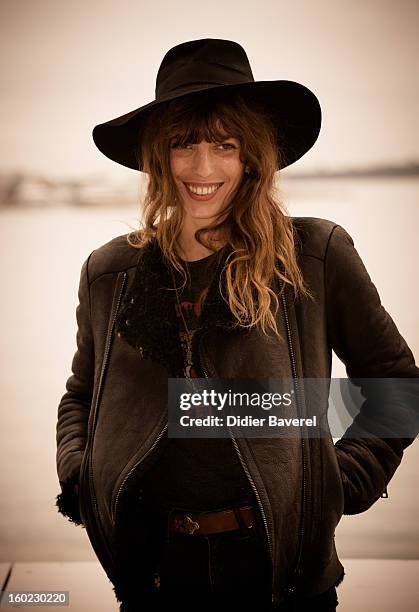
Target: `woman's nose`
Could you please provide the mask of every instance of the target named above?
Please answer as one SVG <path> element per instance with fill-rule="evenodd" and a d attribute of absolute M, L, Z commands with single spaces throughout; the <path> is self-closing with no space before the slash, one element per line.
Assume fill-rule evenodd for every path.
<path fill-rule="evenodd" d="M 192 165 L 195 173 L 201 176 L 208 176 L 212 174 L 214 166 L 215 161 L 214 157 L 212 153 L 209 149 L 204 149 L 196 148 L 193 155 Z"/>

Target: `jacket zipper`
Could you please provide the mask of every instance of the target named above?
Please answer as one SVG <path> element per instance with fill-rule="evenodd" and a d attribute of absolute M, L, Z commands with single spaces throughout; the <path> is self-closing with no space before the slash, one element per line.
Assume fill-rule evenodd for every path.
<path fill-rule="evenodd" d="M 112 333 L 121 301 L 126 279 L 126 274 L 124 271 L 116 306 L 108 332 L 104 358 L 102 366 L 95 406 L 93 420 L 88 444 L 90 444 L 95 426 L 97 415 L 97 410 L 110 351 Z M 261 513 L 266 533 L 269 550 L 273 560 L 273 550 L 266 516 L 258 490 L 230 428 L 228 428 L 236 452 L 243 468 L 255 494 Z M 166 423 L 147 453 L 131 468 L 119 487 L 111 514 L 114 525 L 119 498 L 127 480 L 137 468 L 150 454 L 158 444 L 168 427 L 168 423 Z M 291 359 L 292 369 L 298 403 L 298 388 L 296 367 L 286 303 L 284 293 L 282 299 Z M 93 487 L 93 473 L 92 462 L 88 461 L 90 490 L 93 500 L 93 505 L 102 537 L 109 555 L 114 559 L 102 530 L 100 513 Z M 301 524 L 299 548 L 297 564 L 294 570 L 294 575 L 301 575 L 300 566 L 304 533 L 304 523 L 302 519 Z M 306 469 L 304 449 L 305 441 L 302 437 L 303 455 L 303 509 L 306 502 L 306 482 L 305 475 Z M 289 593 L 295 593 L 297 587 L 293 584 L 289 586 Z M 203 363 L 201 364 L 205 378 L 209 377 Z M 275 602 L 275 595 L 272 587 L 272 602 Z M 92 455 L 92 447 L 88 453 L 90 460 Z M 202 341 L 201 336 L 200 345 Z"/>
<path fill-rule="evenodd" d="M 151 453 L 157 445 L 164 434 L 168 428 L 168 424 L 167 422 L 163 429 L 161 430 L 153 444 L 143 457 L 140 458 L 129 471 L 124 478 L 119 487 L 111 512 L 111 516 L 113 525 L 115 525 L 117 507 L 120 495 L 124 487 L 126 482 L 132 474 L 137 468 Z"/>
<path fill-rule="evenodd" d="M 294 569 L 294 580 L 288 587 L 288 591 L 291 595 L 295 595 L 297 588 L 296 583 L 299 577 L 303 573 L 300 567 L 302 554 L 304 534 L 304 509 L 306 508 L 307 498 L 307 485 L 305 476 L 307 467 L 305 460 L 305 450 L 306 440 L 301 436 L 303 466 L 303 497 L 299 547 L 297 561 L 297 563 Z M 292 371 L 296 393 L 297 407 L 299 403 L 299 390 L 295 357 L 293 349 L 291 332 L 289 323 L 287 305 L 284 293 L 281 295 L 286 326 L 288 341 L 290 352 Z"/>
<path fill-rule="evenodd" d="M 114 558 L 109 546 L 108 542 L 103 531 L 102 522 L 93 483 L 93 475 L 92 456 L 93 448 L 91 443 L 92 441 L 97 419 L 97 413 L 106 369 L 109 358 L 113 330 L 121 301 L 126 279 L 126 272 L 123 272 L 121 286 L 117 298 L 116 304 L 112 312 L 107 334 L 105 350 L 99 381 L 92 419 L 92 424 L 88 436 L 87 446 L 90 451 L 87 458 L 88 462 L 89 493 L 91 498 L 97 526 L 109 557 L 113 562 Z"/>
<path fill-rule="evenodd" d="M 265 529 L 269 550 L 273 564 L 273 549 L 266 516 L 260 496 L 255 483 L 252 477 L 240 450 L 236 440 L 232 434 L 229 426 L 228 429 L 232 442 L 241 464 L 244 470 L 254 492 L 258 505 L 260 509 Z M 201 357 L 201 367 L 205 377 L 210 378 L 203 362 L 204 361 Z M 272 603 L 275 603 L 275 598 L 273 586 L 274 576 L 274 570 L 272 573 Z M 201 347 L 202 341 L 204 334 L 201 337 L 199 344 L 200 353 L 202 356 Z"/>

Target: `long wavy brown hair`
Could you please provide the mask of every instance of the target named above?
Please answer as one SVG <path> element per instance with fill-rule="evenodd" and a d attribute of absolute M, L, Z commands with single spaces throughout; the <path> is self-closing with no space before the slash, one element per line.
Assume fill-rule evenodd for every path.
<path fill-rule="evenodd" d="M 150 176 L 143 204 L 143 220 L 137 230 L 127 235 L 130 246 L 141 248 L 153 239 L 157 240 L 167 262 L 180 272 L 184 279 L 182 289 L 187 282 L 188 274 L 179 255 L 179 241 L 184 215 L 181 196 L 172 175 L 170 161 L 170 146 L 174 138 L 178 145 L 203 141 L 221 143 L 228 137 L 236 138 L 240 144 L 240 159 L 248 168 L 231 200 L 220 212 L 212 223 L 196 231 L 195 239 L 211 251 L 218 251 L 220 259 L 223 249 L 215 246 L 215 240 L 221 236 L 223 245 L 229 244 L 232 249 L 220 273 L 219 290 L 240 326 L 249 328 L 258 325 L 265 335 L 269 327 L 280 338 L 275 318 L 284 284 L 292 285 L 294 296 L 312 296 L 305 283 L 297 262 L 297 236 L 291 220 L 275 186 L 275 172 L 282 167 L 283 157 L 278 148 L 276 130 L 269 116 L 259 102 L 244 100 L 240 93 L 220 90 L 173 100 L 157 107 L 150 114 L 140 136 L 139 152 L 143 160 L 143 169 Z M 270 287 L 274 274 L 279 280 L 279 293 Z M 222 293 L 222 277 L 223 273 L 228 295 Z M 208 286 L 200 296 L 201 305 L 205 298 Z M 274 314 L 271 309 L 271 299 L 275 304 Z"/>

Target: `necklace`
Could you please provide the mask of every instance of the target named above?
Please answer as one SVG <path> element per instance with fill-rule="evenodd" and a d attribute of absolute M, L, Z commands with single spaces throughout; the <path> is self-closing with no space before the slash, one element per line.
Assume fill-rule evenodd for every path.
<path fill-rule="evenodd" d="M 173 270 L 170 268 L 172 279 L 174 290 L 175 288 L 177 302 L 179 311 L 185 328 L 186 333 L 188 337 L 188 341 L 191 342 L 192 340 L 192 335 L 190 330 L 187 324 L 183 313 L 183 309 L 181 307 L 178 292 L 173 273 Z"/>
<path fill-rule="evenodd" d="M 184 366 L 185 368 L 184 372 L 186 378 L 191 378 L 190 368 L 192 367 L 192 334 L 186 322 L 180 302 L 179 298 L 178 291 L 175 281 L 172 268 L 170 269 L 172 278 L 173 286 L 175 290 L 178 307 L 183 323 L 186 333 L 187 338 L 186 342 L 183 347 L 186 352 L 185 355 L 185 362 Z M 184 343 L 181 341 L 182 345 Z"/>

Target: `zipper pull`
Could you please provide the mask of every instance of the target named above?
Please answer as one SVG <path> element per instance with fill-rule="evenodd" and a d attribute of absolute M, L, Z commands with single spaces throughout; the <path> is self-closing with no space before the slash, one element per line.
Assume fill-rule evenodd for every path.
<path fill-rule="evenodd" d="M 288 593 L 289 598 L 294 598 L 296 595 L 296 585 L 293 583 L 291 583 L 287 585 L 286 589 L 287 595 Z"/>
<path fill-rule="evenodd" d="M 301 568 L 297 567 L 293 569 L 293 577 L 290 582 L 286 585 L 284 589 L 287 595 L 287 596 L 290 600 L 294 600 L 296 598 L 297 594 L 297 583 L 303 572 L 302 572 Z"/>

